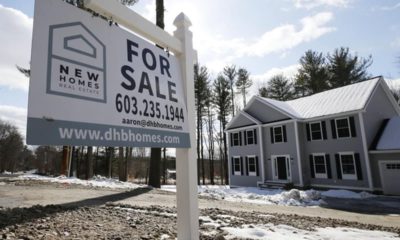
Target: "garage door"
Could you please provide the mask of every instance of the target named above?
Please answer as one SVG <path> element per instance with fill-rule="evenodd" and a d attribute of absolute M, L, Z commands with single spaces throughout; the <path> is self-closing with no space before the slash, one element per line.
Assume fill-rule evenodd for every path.
<path fill-rule="evenodd" d="M 400 195 L 400 160 L 396 161 L 381 161 L 380 164 L 380 169 L 382 184 L 384 194 L 395 195 Z"/>

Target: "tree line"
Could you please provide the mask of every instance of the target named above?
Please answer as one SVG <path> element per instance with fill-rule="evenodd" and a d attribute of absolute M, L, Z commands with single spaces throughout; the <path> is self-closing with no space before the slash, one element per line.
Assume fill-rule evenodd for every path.
<path fill-rule="evenodd" d="M 329 53 L 325 55 L 323 53 L 310 50 L 306 51 L 304 55 L 299 59 L 300 66 L 298 71 L 294 78 L 290 79 L 282 74 L 271 77 L 266 85 L 259 88 L 258 94 L 263 97 L 271 98 L 283 101 L 294 99 L 301 97 L 307 96 L 331 89 L 344 86 L 362 81 L 368 79 L 370 76 L 367 71 L 368 67 L 372 64 L 372 57 L 362 58 L 352 54 L 348 48 L 341 47 L 334 50 L 332 54 Z"/>

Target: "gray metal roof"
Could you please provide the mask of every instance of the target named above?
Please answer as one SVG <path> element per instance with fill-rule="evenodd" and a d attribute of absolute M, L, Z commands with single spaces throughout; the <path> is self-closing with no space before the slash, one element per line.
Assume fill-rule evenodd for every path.
<path fill-rule="evenodd" d="M 272 105 L 295 118 L 302 119 L 306 119 L 336 114 L 361 110 L 365 107 L 371 95 L 381 78 L 377 77 L 369 80 L 326 91 L 309 96 L 284 102 L 266 98 L 262 98 L 263 101 Z"/>

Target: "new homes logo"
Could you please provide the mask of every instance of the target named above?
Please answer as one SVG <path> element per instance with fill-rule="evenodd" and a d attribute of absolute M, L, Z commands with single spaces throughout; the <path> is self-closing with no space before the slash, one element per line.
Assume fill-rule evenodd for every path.
<path fill-rule="evenodd" d="M 101 102 L 106 102 L 106 47 L 89 29 L 79 22 L 70 23 L 55 25 L 51 25 L 49 31 L 49 49 L 47 77 L 47 93 L 69 97 Z"/>

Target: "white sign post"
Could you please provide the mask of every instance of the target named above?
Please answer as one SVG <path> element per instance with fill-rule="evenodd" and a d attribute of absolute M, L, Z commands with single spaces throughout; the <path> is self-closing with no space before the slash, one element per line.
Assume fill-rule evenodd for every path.
<path fill-rule="evenodd" d="M 111 19 L 135 33 L 153 42 L 152 44 L 116 26 L 109 26 L 107 22 L 61 1 L 47 0 L 37 0 L 35 6 L 35 15 L 31 66 L 32 72 L 29 96 L 27 142 L 32 144 L 129 146 L 164 147 L 176 147 L 177 175 L 177 203 L 178 239 L 187 240 L 199 239 L 197 184 L 197 166 L 195 152 L 194 79 L 193 74 L 194 52 L 192 44 L 192 33 L 188 30 L 191 24 L 188 18 L 182 13 L 175 19 L 174 24 L 177 28 L 172 36 L 115 0 L 85 0 L 85 7 Z M 158 48 L 154 43 L 172 52 L 173 56 Z"/>

